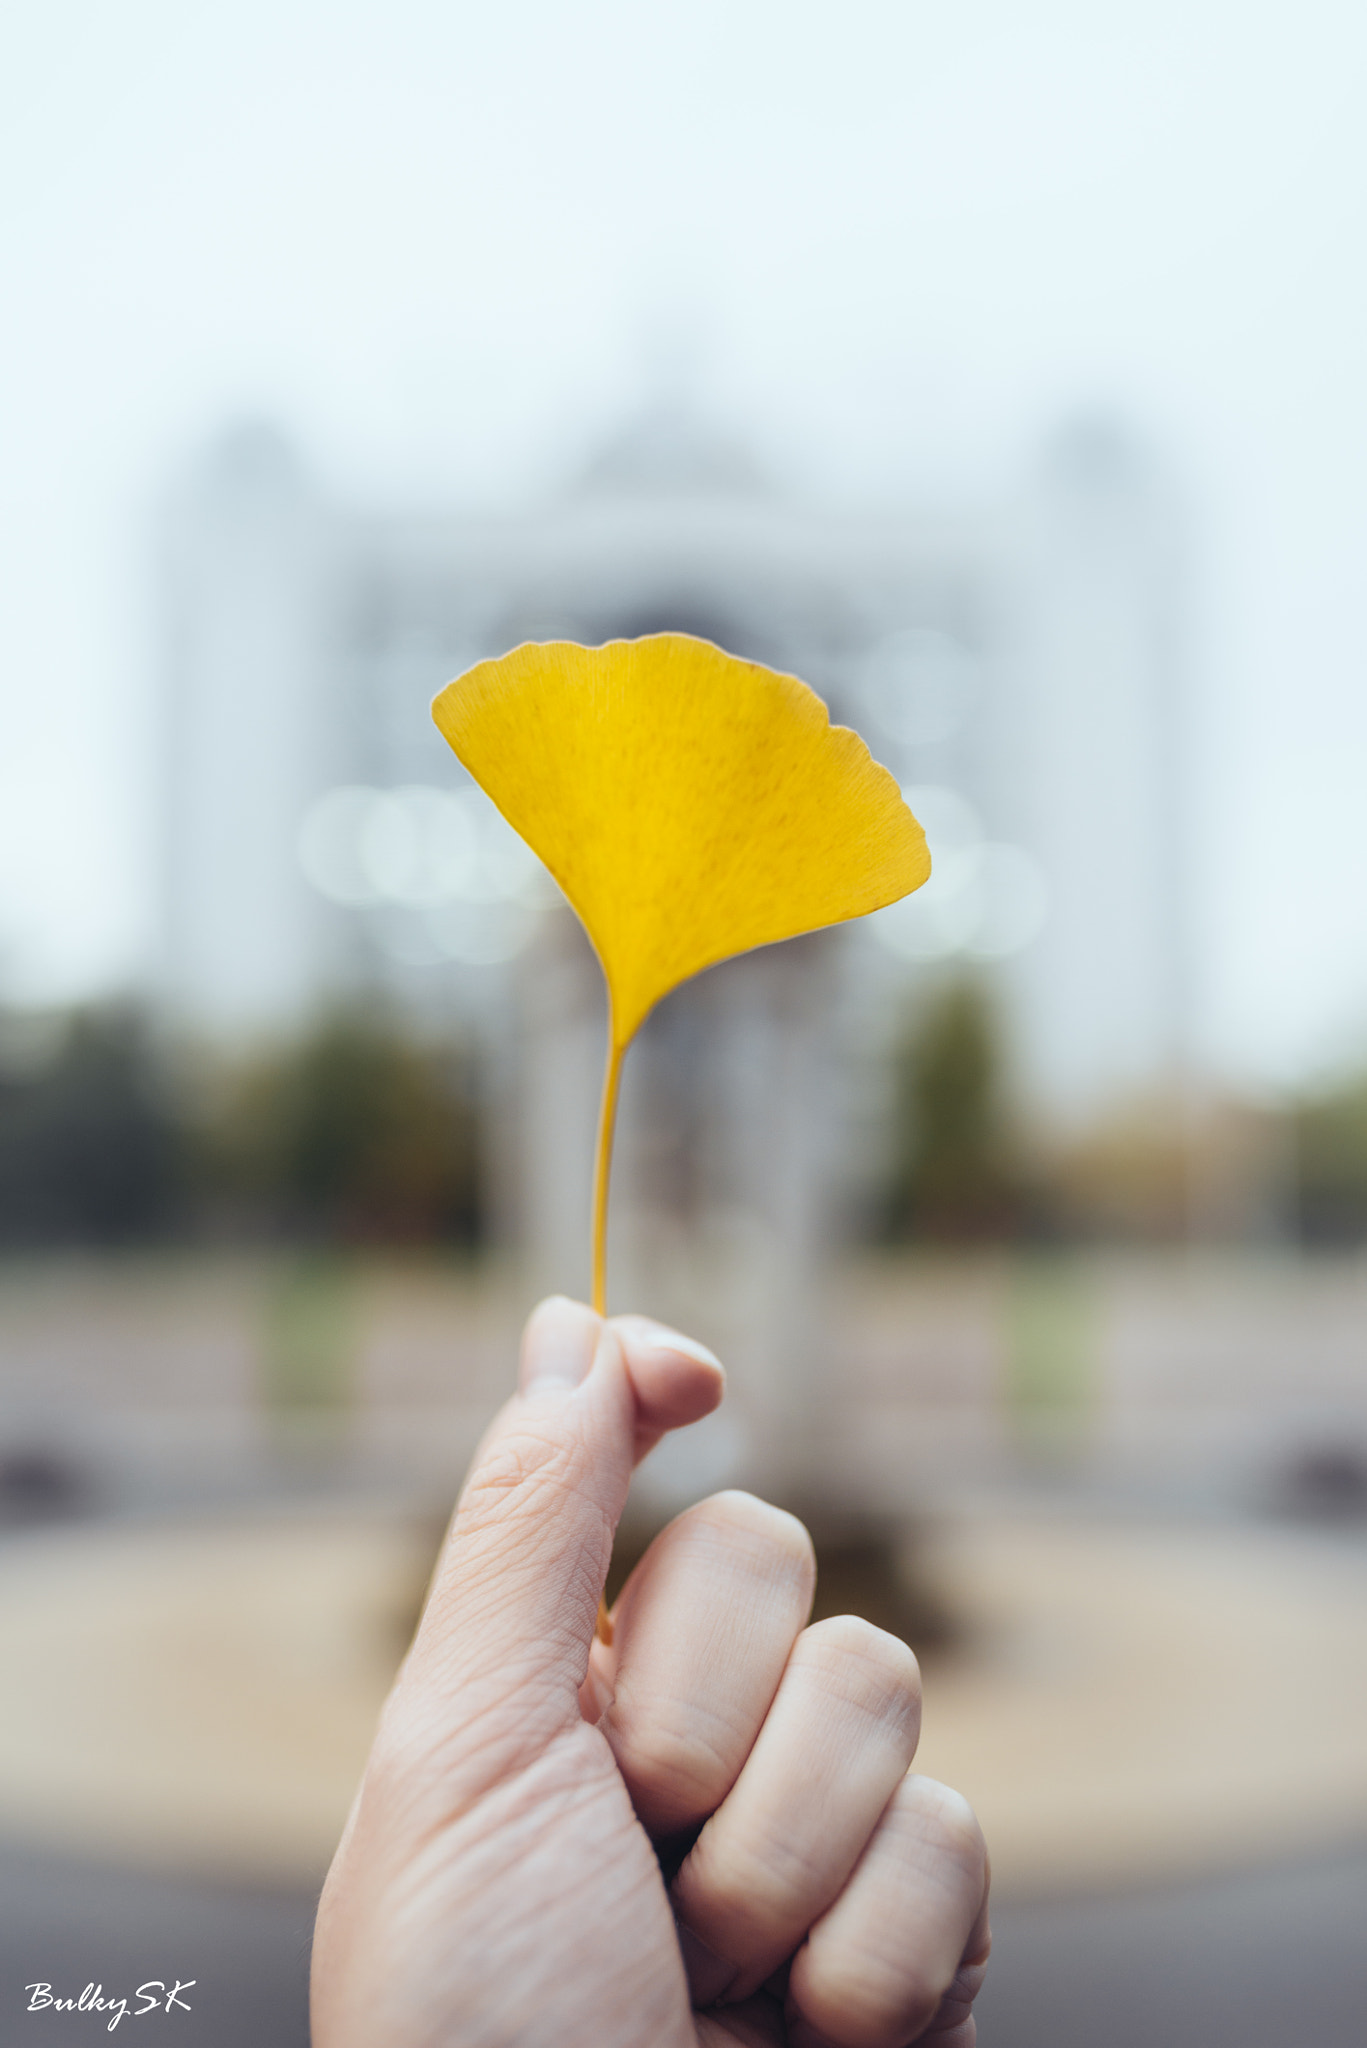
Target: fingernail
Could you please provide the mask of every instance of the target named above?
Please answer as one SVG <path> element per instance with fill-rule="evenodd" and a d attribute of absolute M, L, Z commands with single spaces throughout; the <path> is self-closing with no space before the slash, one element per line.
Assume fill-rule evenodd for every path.
<path fill-rule="evenodd" d="M 710 1367 L 720 1373 L 724 1370 L 719 1359 L 703 1344 L 651 1319 L 643 1317 L 621 1318 L 630 1325 L 630 1333 L 635 1343 L 648 1347 L 680 1353 Z"/>
<path fill-rule="evenodd" d="M 677 1934 L 688 1980 L 691 2003 L 698 2008 L 709 2006 L 721 1998 L 737 1976 L 737 1965 L 719 1955 L 680 1921 L 677 1925 Z"/>
<path fill-rule="evenodd" d="M 602 1328 L 601 1319 L 588 1307 L 564 1297 L 551 1297 L 534 1310 L 524 1333 L 519 1380 L 522 1396 L 533 1399 L 564 1398 L 582 1383 L 591 1369 Z"/>

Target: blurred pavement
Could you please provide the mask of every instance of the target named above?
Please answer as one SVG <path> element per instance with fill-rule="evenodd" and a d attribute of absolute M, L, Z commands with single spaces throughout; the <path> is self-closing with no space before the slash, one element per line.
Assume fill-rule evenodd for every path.
<path fill-rule="evenodd" d="M 981 2048 L 1254 2048 L 1361 2048 L 1367 1999 L 1367 1946 L 1362 1939 L 1367 1892 L 1367 1851 L 1189 1886 L 1064 1903 L 1003 1905 L 994 1915 L 995 1956 L 979 2006 Z M 119 1990 L 168 1973 L 197 1977 L 192 2014 L 175 2014 L 177 2048 L 305 2048 L 307 1948 L 314 1901 L 312 1892 L 248 1890 L 168 1880 L 37 1857 L 11 1847 L 0 1852 L 0 2048 L 91 2048 L 104 2030 L 93 2016 L 25 2015 L 23 1985 L 39 1977 L 79 1992 L 92 1976 Z"/>
<path fill-rule="evenodd" d="M 103 1984 L 106 1995 L 128 1997 L 130 2014 L 137 2010 L 136 1987 L 150 1980 L 197 1980 L 183 1995 L 192 2010 L 143 2015 L 178 2048 L 307 2048 L 307 1961 L 316 1894 L 198 1882 L 55 1858 L 9 1844 L 0 1850 L 0 2048 L 91 2048 L 108 2038 L 104 2016 L 26 2011 L 28 1983 L 47 1982 L 56 1996 L 79 1996 L 88 1983 Z M 147 2029 L 120 2023 L 114 2038 L 121 2044 L 141 2039 Z"/>
<path fill-rule="evenodd" d="M 980 2048 L 1286 2048 L 1360 2048 L 1367 2035 L 1367 1851 L 1342 1858 L 1256 1872 L 1201 1884 L 1055 1904 L 1004 1905 L 993 1914 L 995 1957 L 978 2007 Z"/>

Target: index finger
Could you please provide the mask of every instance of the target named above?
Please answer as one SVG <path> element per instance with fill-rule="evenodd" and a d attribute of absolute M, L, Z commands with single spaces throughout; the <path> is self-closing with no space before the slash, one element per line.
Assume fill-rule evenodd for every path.
<path fill-rule="evenodd" d="M 636 1398 L 637 1408 L 634 1459 L 639 1461 L 671 1430 L 694 1423 L 718 1407 L 725 1390 L 725 1372 L 719 1360 L 706 1346 L 645 1315 L 632 1313 L 613 1316 L 607 1324 L 619 1338 Z"/>

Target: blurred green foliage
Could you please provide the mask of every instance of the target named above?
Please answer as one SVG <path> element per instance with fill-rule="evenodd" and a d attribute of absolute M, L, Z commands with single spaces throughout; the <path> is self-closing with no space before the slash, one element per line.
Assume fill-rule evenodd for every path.
<path fill-rule="evenodd" d="M 1303 1242 L 1325 1246 L 1367 1243 L 1367 1074 L 1305 1099 L 1294 1113 L 1296 1204 L 1298 1231 Z"/>
<path fill-rule="evenodd" d="M 998 1023 L 987 993 L 980 983 L 963 978 L 943 985 L 920 1011 L 896 1048 L 894 1083 L 894 1152 L 887 1213 L 888 1235 L 947 1243 L 975 1243 L 1011 1237 L 1021 1228 L 1024 1215 L 1023 1180 L 1005 1094 L 1004 1062 Z"/>
<path fill-rule="evenodd" d="M 338 1012 L 285 1043 L 235 1060 L 171 1049 L 129 1008 L 36 1018 L 0 1013 L 0 1245 L 22 1248 L 69 1245 L 128 1246 L 204 1236 L 313 1245 L 475 1243 L 482 1232 L 481 1106 L 474 1063 L 465 1049 L 419 1042 L 400 1022 L 366 1012 Z"/>
<path fill-rule="evenodd" d="M 195 1153 L 201 1190 L 219 1216 L 306 1243 L 475 1243 L 482 1227 L 479 1101 L 471 1058 L 456 1047 L 423 1045 L 387 1018 L 341 1011 L 322 1020 L 300 1039 L 236 1066 L 220 1083 L 199 1115 Z"/>
<path fill-rule="evenodd" d="M 41 1016 L 0 1010 L 0 1248 L 119 1247 L 208 1237 L 307 1248 L 479 1243 L 485 1235 L 484 1103 L 478 1066 L 468 1047 L 420 1038 L 402 1018 L 373 1009 L 338 1010 L 278 1044 L 232 1058 L 173 1045 L 129 1005 Z M 877 1231 L 887 1242 L 932 1244 L 1182 1242 L 1192 1230 L 1191 1186 L 1223 1188 L 1225 1242 L 1259 1229 L 1255 1182 L 1274 1174 L 1279 1228 L 1314 1247 L 1367 1245 L 1367 1074 L 1273 1112 L 1228 1099 L 1194 1124 L 1175 1095 L 1108 1105 L 1087 1128 L 1053 1144 L 1038 1130 L 1027 1149 L 1009 1097 L 1005 1041 L 987 988 L 962 978 L 928 988 L 894 1049 L 890 1171 Z"/>
<path fill-rule="evenodd" d="M 0 1026 L 0 1243 L 14 1247 L 78 1244 L 116 1246 L 156 1238 L 173 1230 L 183 1213 L 186 1191 L 186 1145 L 149 1031 L 133 1010 L 115 1009 L 36 1019 L 5 1018 Z"/>
<path fill-rule="evenodd" d="M 1007 1411 L 1019 1432 L 1029 1440 L 1056 1448 L 1079 1436 L 1095 1405 L 1098 1388 L 1098 1344 L 1095 1306 L 1086 1274 L 1063 1257 L 1048 1254 L 1023 1257 L 1014 1267 L 1006 1299 L 1006 1364 L 1004 1392 Z"/>
<path fill-rule="evenodd" d="M 282 1418 L 340 1416 L 349 1409 L 353 1397 L 358 1341 L 356 1276 L 344 1254 L 313 1251 L 290 1259 L 277 1273 L 265 1300 L 261 1348 L 261 1390 L 266 1413 Z"/>

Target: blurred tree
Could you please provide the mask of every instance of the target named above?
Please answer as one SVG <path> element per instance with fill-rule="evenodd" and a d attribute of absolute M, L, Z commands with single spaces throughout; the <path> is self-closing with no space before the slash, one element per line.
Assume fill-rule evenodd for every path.
<path fill-rule="evenodd" d="M 987 994 L 979 983 L 965 979 L 946 984 L 933 998 L 897 1049 L 894 1168 L 889 1206 L 891 1235 L 923 1237 L 944 1242 L 979 1242 L 1013 1234 L 1022 1219 L 1020 1184 L 1003 1096 L 1003 1073 L 998 1031 Z"/>
<path fill-rule="evenodd" d="M 480 1234 L 481 1214 L 477 1107 L 469 1058 L 457 1051 L 420 1046 L 397 1025 L 366 1014 L 340 1013 L 327 1017 L 298 1042 L 250 1062 L 233 1076 L 201 1123 L 199 1157 L 208 1192 L 233 1210 L 235 1223 L 316 1242 L 365 1243 L 474 1242 Z"/>
<path fill-rule="evenodd" d="M 360 1338 L 355 1265 L 343 1252 L 311 1250 L 291 1255 L 278 1269 L 266 1294 L 261 1332 L 260 1389 L 266 1414 L 277 1420 L 335 1418 L 346 1414 L 355 1395 L 355 1367 Z"/>
<path fill-rule="evenodd" d="M 1005 1372 L 1002 1390 L 1006 1411 L 1020 1439 L 1036 1449 L 1058 1454 L 1080 1449 L 1098 1396 L 1098 1312 L 1085 1269 L 1058 1255 L 1035 1252 L 1017 1260 L 1004 1300 Z"/>
<path fill-rule="evenodd" d="M 63 1244 L 120 1245 L 165 1235 L 183 1212 L 183 1146 L 173 1109 L 165 1094 L 148 1030 L 133 1010 L 113 1009 L 80 1013 L 55 1025 L 43 1057 L 0 1071 L 0 1242 L 16 1246 Z"/>
<path fill-rule="evenodd" d="M 1054 1237 L 1071 1242 L 1179 1243 L 1188 1235 L 1190 1203 L 1190 1134 L 1179 1098 L 1159 1092 L 1108 1104 L 1080 1131 L 1070 1132 L 1066 1141 L 1052 1148 L 1048 1163 L 1047 1204 Z"/>
<path fill-rule="evenodd" d="M 1295 1114 L 1296 1206 L 1298 1232 L 1304 1242 L 1329 1245 L 1360 1244 L 1367 1240 L 1367 1076 L 1362 1076 L 1302 1101 Z"/>
<path fill-rule="evenodd" d="M 1294 1201 L 1291 1130 L 1283 1109 L 1205 1087 L 1194 1105 L 1175 1086 L 1157 1087 L 1107 1103 L 1083 1130 L 1074 1130 L 1051 1148 L 1044 1187 L 1052 1236 L 1066 1241 L 1147 1243 L 1270 1243 L 1288 1235 Z"/>

